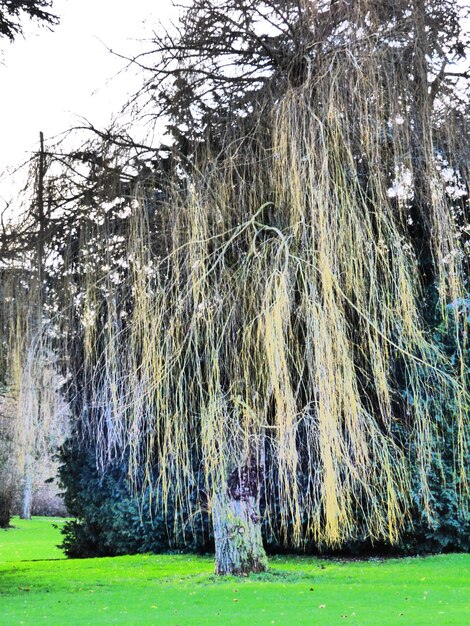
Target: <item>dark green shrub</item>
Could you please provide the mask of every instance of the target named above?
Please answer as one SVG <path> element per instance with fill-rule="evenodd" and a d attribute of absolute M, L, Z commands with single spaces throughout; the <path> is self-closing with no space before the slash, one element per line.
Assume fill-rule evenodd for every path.
<path fill-rule="evenodd" d="M 460 478 L 456 473 L 453 462 L 453 450 L 458 444 L 457 428 L 449 417 L 459 409 L 450 403 L 445 407 L 432 407 L 438 417 L 436 421 L 440 426 L 440 438 L 439 445 L 443 451 L 440 462 L 434 457 L 427 473 L 433 513 L 430 519 L 420 508 L 420 485 L 418 480 L 414 482 L 412 495 L 415 505 L 412 512 L 412 519 L 400 543 L 400 547 L 405 553 L 413 554 L 458 551 L 470 552 L 470 514 L 467 497 L 457 498 L 455 494 L 461 492 L 465 497 L 465 490 Z M 467 389 L 470 381 L 470 348 L 468 344 L 468 332 L 470 328 L 470 298 L 460 298 L 448 305 L 448 321 L 439 320 L 439 313 L 434 316 L 434 340 L 447 355 L 451 364 L 457 363 L 457 338 L 466 351 L 467 370 L 463 374 Z M 466 431 L 461 434 L 467 443 L 465 461 L 468 476 L 470 472 L 470 444 L 468 432 L 468 405 L 466 417 Z"/>
<path fill-rule="evenodd" d="M 174 532 L 174 516 L 171 507 L 164 514 L 164 507 L 158 490 L 148 490 L 138 495 L 133 494 L 126 478 L 128 465 L 124 462 L 112 464 L 103 475 L 97 470 L 94 452 L 79 450 L 70 440 L 61 450 L 60 482 L 64 490 L 64 500 L 70 515 L 76 519 L 65 523 L 63 530 L 64 538 L 62 546 L 68 556 L 77 557 L 112 556 L 126 554 L 150 552 L 157 553 L 174 549 L 203 550 L 210 539 L 208 531 L 208 520 L 206 514 L 198 512 L 187 515 L 184 534 Z"/>

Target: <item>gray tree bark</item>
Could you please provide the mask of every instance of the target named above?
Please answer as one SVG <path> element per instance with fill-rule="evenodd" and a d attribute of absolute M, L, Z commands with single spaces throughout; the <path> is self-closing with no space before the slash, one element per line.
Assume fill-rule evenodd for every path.
<path fill-rule="evenodd" d="M 21 507 L 20 519 L 31 520 L 31 514 L 33 490 L 33 479 L 34 465 L 30 454 L 28 453 L 25 463 Z"/>

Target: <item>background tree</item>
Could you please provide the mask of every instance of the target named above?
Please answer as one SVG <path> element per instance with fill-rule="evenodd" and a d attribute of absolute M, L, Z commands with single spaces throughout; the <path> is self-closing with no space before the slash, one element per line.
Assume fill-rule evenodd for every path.
<path fill-rule="evenodd" d="M 11 397 L 6 396 L 3 388 L 0 397 L 0 528 L 8 528 L 13 511 L 14 502 L 17 494 L 18 478 L 18 466 L 16 438 L 17 433 L 16 428 L 16 422 L 15 407 Z"/>
<path fill-rule="evenodd" d="M 172 32 L 155 33 L 155 47 L 130 60 L 143 69 L 149 77 L 137 95 L 149 116 L 165 114 L 171 118 L 171 131 L 184 142 L 196 138 L 215 142 L 241 123 L 246 131 L 246 119 L 255 108 L 254 123 L 259 123 L 263 104 L 269 106 L 291 86 L 299 86 L 308 77 L 317 74 L 317 66 L 340 50 L 355 48 L 359 55 L 368 48 L 368 37 L 372 37 L 374 46 L 390 53 L 387 62 L 397 68 L 402 61 L 421 70 L 409 80 L 410 96 L 421 100 L 427 85 L 433 85 L 426 99 L 433 100 L 438 96 L 451 94 L 464 106 L 466 93 L 461 81 L 468 78 L 468 68 L 455 67 L 456 61 L 464 58 L 469 34 L 461 27 L 468 11 L 453 0 L 441 2 L 381 2 L 371 8 L 367 2 L 358 2 L 354 10 L 340 0 L 320 2 L 301 2 L 286 0 L 253 3 L 242 0 L 222 0 L 216 3 L 203 0 L 192 1 Z M 430 73 L 423 82 L 420 77 L 425 65 Z"/>
<path fill-rule="evenodd" d="M 12 41 L 19 35 L 23 34 L 22 18 L 27 17 L 37 20 L 47 26 L 52 26 L 58 23 L 58 17 L 47 10 L 53 5 L 52 0 L 1 0 L 0 5 L 0 36 L 4 37 Z"/>

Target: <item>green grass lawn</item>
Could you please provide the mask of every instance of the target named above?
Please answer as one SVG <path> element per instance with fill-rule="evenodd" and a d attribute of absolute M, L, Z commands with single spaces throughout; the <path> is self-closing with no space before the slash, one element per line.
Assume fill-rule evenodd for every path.
<path fill-rule="evenodd" d="M 34 626 L 42 624 L 66 626 L 85 625 L 170 625 L 174 626 L 239 625 L 331 626 L 337 624 L 369 626 L 421 625 L 464 626 L 470 623 L 470 555 L 453 555 L 385 561 L 351 562 L 330 561 L 299 557 L 279 557 L 272 559 L 270 573 L 242 579 L 213 577 L 213 558 L 182 555 L 147 555 L 92 559 L 67 560 L 56 546 L 60 541 L 59 530 L 53 527 L 55 520 L 44 518 L 22 521 L 14 518 L 14 528 L 0 532 L 0 624 L 11 626 L 19 624 Z"/>

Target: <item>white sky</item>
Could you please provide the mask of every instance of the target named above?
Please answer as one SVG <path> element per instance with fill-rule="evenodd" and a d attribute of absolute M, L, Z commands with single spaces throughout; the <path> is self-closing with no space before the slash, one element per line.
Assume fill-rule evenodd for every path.
<path fill-rule="evenodd" d="M 55 0 L 53 10 L 60 18 L 60 24 L 52 31 L 30 25 L 28 20 L 22 21 L 26 35 L 11 44 L 0 39 L 0 211 L 4 204 L 2 198 L 8 199 L 14 194 L 14 186 L 8 176 L 1 176 L 5 168 L 15 166 L 28 159 L 32 151 L 37 149 L 40 129 L 47 139 L 78 123 L 82 116 L 98 127 L 103 127 L 125 102 L 127 96 L 137 90 L 142 81 L 135 73 L 128 72 L 117 75 L 126 63 L 109 53 L 105 47 L 127 54 L 146 49 L 146 44 L 135 40 L 150 38 L 153 30 L 158 30 L 160 21 L 164 23 L 177 16 L 171 0 Z"/>

